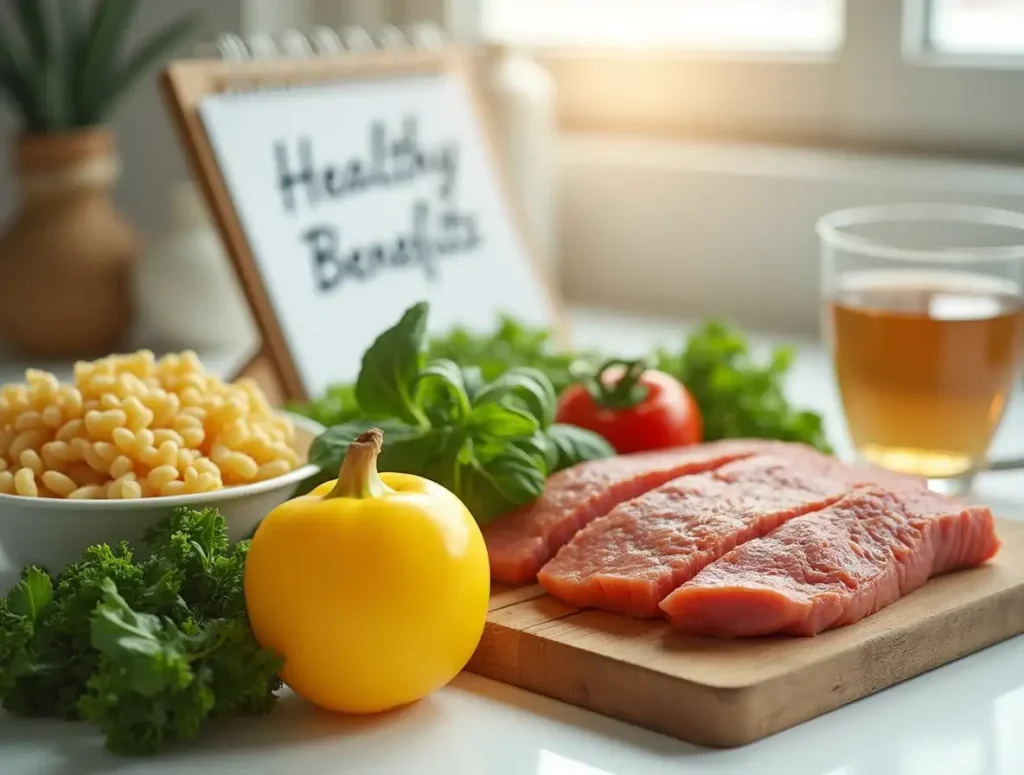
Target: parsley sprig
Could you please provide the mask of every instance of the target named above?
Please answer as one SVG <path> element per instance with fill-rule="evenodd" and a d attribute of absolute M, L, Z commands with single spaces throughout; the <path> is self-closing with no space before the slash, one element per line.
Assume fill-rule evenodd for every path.
<path fill-rule="evenodd" d="M 193 737 L 211 717 L 266 713 L 274 703 L 280 659 L 255 642 L 245 612 L 243 577 L 248 541 L 229 546 L 224 519 L 216 509 L 198 510 L 178 509 L 145 536 L 146 557 L 138 561 L 127 544 L 90 546 L 79 560 L 54 577 L 34 566 L 25 567 L 20 581 L 0 602 L 0 698 L 6 710 L 16 715 L 81 719 L 98 725 L 110 749 L 122 753 L 153 753 L 172 741 Z"/>

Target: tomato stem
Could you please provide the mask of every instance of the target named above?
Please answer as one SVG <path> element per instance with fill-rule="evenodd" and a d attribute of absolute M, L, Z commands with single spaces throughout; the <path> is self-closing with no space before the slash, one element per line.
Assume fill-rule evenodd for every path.
<path fill-rule="evenodd" d="M 576 376 L 598 406 L 610 409 L 626 409 L 636 406 L 645 400 L 649 393 L 649 387 L 639 382 L 640 378 L 649 367 L 646 359 L 629 360 L 619 359 L 610 359 L 605 362 L 594 372 L 582 372 L 577 370 Z M 605 376 L 608 370 L 622 367 L 623 373 L 618 379 L 606 380 Z"/>
<path fill-rule="evenodd" d="M 323 499 L 329 499 L 341 497 L 352 498 L 367 498 L 380 497 L 394 491 L 380 478 L 376 465 L 378 456 L 383 444 L 383 434 L 381 430 L 374 428 L 358 436 L 349 446 L 341 466 L 338 479 L 334 487 Z"/>

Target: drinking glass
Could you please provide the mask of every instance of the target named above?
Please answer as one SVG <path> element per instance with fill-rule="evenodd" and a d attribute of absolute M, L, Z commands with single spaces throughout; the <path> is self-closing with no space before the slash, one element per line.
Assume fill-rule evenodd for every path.
<path fill-rule="evenodd" d="M 848 430 L 860 458 L 888 469 L 926 477 L 937 490 L 959 495 L 969 489 L 974 474 L 986 466 L 989 446 L 1006 408 L 1024 355 L 1024 214 L 986 207 L 950 204 L 903 204 L 853 208 L 831 213 L 818 220 L 817 230 L 821 243 L 821 285 L 824 305 L 823 331 L 832 359 Z"/>

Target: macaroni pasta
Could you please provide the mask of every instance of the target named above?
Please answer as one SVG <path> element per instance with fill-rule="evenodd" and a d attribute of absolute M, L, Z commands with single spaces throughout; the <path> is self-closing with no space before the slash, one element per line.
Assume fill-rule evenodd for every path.
<path fill-rule="evenodd" d="M 28 369 L 24 383 L 0 385 L 0 493 L 24 496 L 81 499 L 123 499 L 205 492 L 277 477 L 297 467 L 301 463 L 293 447 L 295 429 L 288 419 L 274 412 L 256 382 L 245 378 L 229 384 L 206 372 L 195 353 L 190 351 L 158 358 L 146 350 L 75 364 L 72 384 L 60 384 L 52 373 Z"/>

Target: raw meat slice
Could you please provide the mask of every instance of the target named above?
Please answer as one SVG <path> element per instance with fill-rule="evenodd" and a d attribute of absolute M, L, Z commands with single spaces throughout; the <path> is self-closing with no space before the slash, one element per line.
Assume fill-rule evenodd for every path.
<path fill-rule="evenodd" d="M 814 473 L 846 484 L 849 489 L 864 485 L 875 485 L 891 491 L 918 490 L 928 490 L 928 482 L 926 478 L 894 472 L 874 465 L 849 463 L 806 446 L 793 444 L 783 449 L 770 449 L 759 455 L 720 469 L 716 472 L 719 479 L 728 480 L 732 477 L 742 477 L 747 467 L 762 468 L 761 456 L 783 457 L 791 461 L 793 466 L 806 473 Z"/>
<path fill-rule="evenodd" d="M 825 509 L 790 521 L 767 536 L 736 548 L 666 597 L 660 605 L 676 626 L 687 632 L 724 637 L 751 636 L 786 633 L 808 636 L 862 619 L 923 585 L 931 576 L 981 563 L 992 557 L 1000 548 L 991 512 L 988 508 L 965 506 L 931 493 L 906 491 L 897 494 L 878 488 L 863 488 Z"/>
<path fill-rule="evenodd" d="M 652 617 L 664 615 L 658 605 L 670 592 L 737 545 L 767 533 L 789 519 L 817 510 L 841 498 L 849 489 L 851 472 L 828 464 L 824 455 L 791 458 L 772 455 L 741 459 L 709 473 L 681 477 L 622 504 L 578 532 L 538 574 L 538 580 L 550 594 L 573 606 L 597 608 L 638 617 Z"/>
<path fill-rule="evenodd" d="M 766 448 L 771 454 L 760 454 L 731 462 L 708 473 L 682 477 L 623 504 L 579 531 L 538 574 L 538 579 L 549 593 L 571 605 L 597 608 L 639 617 L 662 616 L 659 604 L 663 598 L 707 565 L 739 544 L 765 534 L 791 518 L 822 508 L 847 494 L 852 487 L 864 484 L 882 484 L 897 490 L 919 490 L 927 488 L 925 479 L 897 474 L 872 466 L 849 465 L 806 446 L 777 444 Z"/>
<path fill-rule="evenodd" d="M 575 532 L 595 518 L 605 514 L 616 505 L 684 474 L 702 472 L 779 444 L 745 440 L 719 442 L 656 452 L 627 455 L 583 463 L 555 474 L 549 479 L 544 493 L 537 501 L 503 516 L 483 529 L 489 555 L 492 578 L 512 585 L 533 582 L 538 571 Z"/>

